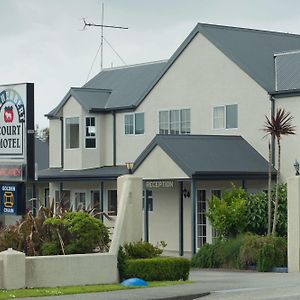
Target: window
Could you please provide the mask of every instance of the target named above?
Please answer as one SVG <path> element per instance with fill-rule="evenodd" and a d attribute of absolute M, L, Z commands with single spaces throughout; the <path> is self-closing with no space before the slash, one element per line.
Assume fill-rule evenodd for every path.
<path fill-rule="evenodd" d="M 76 210 L 81 209 L 85 209 L 86 207 L 86 194 L 83 192 L 75 192 L 75 208 Z"/>
<path fill-rule="evenodd" d="M 140 134 L 144 134 L 144 113 L 137 113 L 133 114 L 129 114 L 125 115 L 124 119 L 124 123 L 125 133 L 127 135 L 136 134 L 136 135 Z"/>
<path fill-rule="evenodd" d="M 162 134 L 190 134 L 191 132 L 191 120 L 190 109 L 182 109 L 180 110 L 160 111 L 159 114 L 159 133 Z"/>
<path fill-rule="evenodd" d="M 238 107 L 237 104 L 233 104 L 235 105 L 218 106 L 213 108 L 213 128 L 216 129 L 227 129 L 238 128 L 238 110 L 237 112 Z"/>
<path fill-rule="evenodd" d="M 148 207 L 148 211 L 151 211 L 152 213 L 153 209 L 153 201 L 152 190 L 146 190 L 146 194 Z M 143 191 L 143 210 L 144 208 L 144 189 Z"/>
<path fill-rule="evenodd" d="M 85 136 L 85 148 L 96 148 L 96 130 L 95 121 L 95 117 L 86 117 Z"/>
<path fill-rule="evenodd" d="M 79 117 L 74 117 L 70 118 L 66 118 L 66 148 L 69 149 L 79 148 Z"/>
<path fill-rule="evenodd" d="M 116 216 L 117 214 L 117 190 L 109 190 L 108 193 L 108 215 Z"/>

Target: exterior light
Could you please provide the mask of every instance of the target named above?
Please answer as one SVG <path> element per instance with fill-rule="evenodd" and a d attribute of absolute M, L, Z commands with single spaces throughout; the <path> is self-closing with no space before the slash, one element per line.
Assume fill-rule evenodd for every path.
<path fill-rule="evenodd" d="M 183 190 L 183 194 L 184 198 L 189 198 L 190 197 L 190 193 L 186 188 Z"/>
<path fill-rule="evenodd" d="M 299 163 L 296 158 L 294 165 L 295 171 L 296 171 L 295 175 L 298 176 L 299 176 Z"/>
<path fill-rule="evenodd" d="M 127 162 L 125 163 L 127 168 L 129 172 L 129 174 L 132 174 L 132 171 L 134 163 L 132 162 Z"/>

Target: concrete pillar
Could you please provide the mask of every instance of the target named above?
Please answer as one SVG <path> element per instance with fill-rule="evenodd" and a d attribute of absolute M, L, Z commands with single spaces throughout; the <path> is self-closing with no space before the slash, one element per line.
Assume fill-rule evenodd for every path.
<path fill-rule="evenodd" d="M 3 262 L 3 288 L 8 290 L 13 289 L 17 289 L 24 288 L 25 286 L 25 254 L 21 252 L 16 251 L 11 248 L 7 250 L 2 252 L 0 252 L 0 256 Z"/>
<path fill-rule="evenodd" d="M 122 245 L 126 242 L 130 242 L 139 241 L 142 239 L 143 233 L 142 219 L 143 215 L 142 208 L 142 179 L 131 175 L 126 175 L 118 177 L 117 181 L 118 199 L 118 212 L 116 221 L 112 240 L 110 248 L 109 253 L 113 254 L 117 254 L 120 245 Z"/>
<path fill-rule="evenodd" d="M 300 176 L 296 176 L 289 178 L 288 177 L 287 186 L 288 210 L 288 272 L 300 272 Z"/>

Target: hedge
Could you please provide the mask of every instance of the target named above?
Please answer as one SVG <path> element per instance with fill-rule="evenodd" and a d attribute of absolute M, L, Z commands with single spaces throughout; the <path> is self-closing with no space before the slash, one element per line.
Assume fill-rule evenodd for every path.
<path fill-rule="evenodd" d="M 135 277 L 140 278 L 146 281 L 166 281 L 187 280 L 189 275 L 190 265 L 190 261 L 184 258 L 180 258 L 158 257 L 159 258 L 141 259 L 130 259 L 125 261 L 123 272 L 123 277 L 126 279 Z"/>

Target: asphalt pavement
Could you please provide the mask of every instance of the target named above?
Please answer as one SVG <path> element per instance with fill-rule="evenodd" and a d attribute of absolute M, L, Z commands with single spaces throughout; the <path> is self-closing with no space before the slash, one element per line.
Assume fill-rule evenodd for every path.
<path fill-rule="evenodd" d="M 204 300 L 227 299 L 300 299 L 300 273 L 262 273 L 246 271 L 228 271 L 218 270 L 214 271 L 208 270 L 192 270 L 190 276 L 190 280 L 194 281 L 193 283 L 166 287 L 160 287 L 99 293 L 95 293 L 49 297 L 22 298 L 24 299 L 47 300 L 74 300 L 78 299 L 95 300 L 147 300 L 153 299 L 184 300 L 199 299 Z"/>

